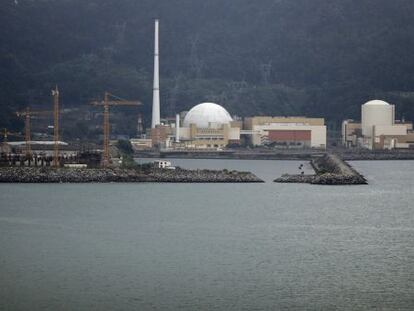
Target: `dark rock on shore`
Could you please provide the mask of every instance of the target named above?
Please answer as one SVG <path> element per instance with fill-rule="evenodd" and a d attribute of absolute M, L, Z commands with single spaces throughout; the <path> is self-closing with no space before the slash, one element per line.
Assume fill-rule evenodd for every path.
<path fill-rule="evenodd" d="M 323 174 L 315 176 L 311 183 L 313 184 L 332 185 L 356 185 L 367 184 L 367 182 L 362 176 L 358 175 L 344 175 L 328 173 Z"/>
<path fill-rule="evenodd" d="M 221 170 L 187 170 L 179 168 L 174 170 L 164 169 L 153 169 L 145 172 L 138 169 L 121 169 L 117 168 L 93 169 L 83 169 L 61 168 L 58 169 L 47 167 L 38 168 L 34 167 L 4 167 L 0 169 L 0 182 L 5 183 L 81 183 L 96 182 L 100 183 L 111 182 L 169 182 L 180 183 L 184 182 L 193 183 L 247 183 L 264 182 L 253 174 L 249 172 L 244 172 Z"/>
<path fill-rule="evenodd" d="M 321 157 L 312 160 L 311 164 L 317 174 L 313 175 L 293 175 L 285 174 L 273 181 L 283 183 L 305 183 L 327 185 L 352 185 L 367 184 L 366 179 L 348 164 L 338 157 L 337 155 L 327 154 Z"/>
<path fill-rule="evenodd" d="M 222 170 L 187 170 L 179 168 L 173 170 L 164 170 L 160 169 L 154 170 L 151 174 L 152 177 L 156 178 L 157 181 L 164 182 L 188 182 L 193 183 L 216 182 L 232 182 L 240 182 L 244 183 L 249 182 L 264 182 L 253 174 L 249 172 L 245 172 Z"/>
<path fill-rule="evenodd" d="M 370 150 L 362 149 L 352 150 L 346 149 L 344 150 L 333 150 L 333 153 L 337 154 L 341 158 L 346 161 L 354 161 L 375 160 L 414 160 L 414 150 L 409 149 L 405 150 Z"/>
<path fill-rule="evenodd" d="M 274 180 L 274 182 L 283 183 L 312 183 L 312 182 L 315 177 L 315 175 L 299 175 L 283 174 L 282 176 Z"/>

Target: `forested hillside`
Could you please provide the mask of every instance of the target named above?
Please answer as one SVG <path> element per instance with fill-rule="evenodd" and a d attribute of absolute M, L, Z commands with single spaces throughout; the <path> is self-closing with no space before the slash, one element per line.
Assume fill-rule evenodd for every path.
<path fill-rule="evenodd" d="M 161 80 L 162 115 L 167 116 L 206 100 L 214 101 L 226 107 L 234 115 L 284 115 L 297 114 L 327 117 L 332 123 L 348 117 L 359 118 L 360 105 L 366 100 L 376 97 L 388 100 L 397 105 L 397 115 L 414 121 L 414 0 L 409 0 L 193 0 L 1 0 L 0 5 L 0 127 L 17 127 L 12 112 L 29 104 L 50 103 L 50 88 L 56 84 L 60 86 L 63 104 L 69 106 L 84 105 L 107 90 L 127 98 L 141 99 L 145 105 L 146 118 L 149 118 L 152 87 L 153 19 L 160 18 Z"/>

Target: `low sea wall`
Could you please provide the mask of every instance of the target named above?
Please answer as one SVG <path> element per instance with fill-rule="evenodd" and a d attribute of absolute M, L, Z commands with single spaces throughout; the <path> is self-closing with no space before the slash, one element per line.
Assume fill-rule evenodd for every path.
<path fill-rule="evenodd" d="M 223 159 L 246 160 L 310 160 L 315 157 L 322 156 L 325 152 L 318 150 L 280 150 L 270 151 L 238 150 L 234 151 L 162 151 L 164 152 L 147 151 L 135 152 L 134 157 L 139 158 L 174 158 L 197 159 Z"/>
<path fill-rule="evenodd" d="M 187 170 L 179 168 L 174 170 L 164 169 L 154 169 L 143 171 L 136 169 L 121 169 L 117 168 L 87 169 L 57 168 L 59 169 L 47 167 L 38 168 L 32 167 L 4 167 L 0 169 L 0 183 L 84 183 L 95 182 L 99 183 L 114 182 L 161 182 L 184 183 L 255 183 L 263 181 L 253 174 L 249 172 L 245 172 L 221 170 Z"/>
<path fill-rule="evenodd" d="M 316 158 L 311 161 L 311 164 L 315 171 L 315 175 L 293 175 L 285 174 L 275 180 L 275 182 L 284 183 L 304 183 L 328 185 L 350 185 L 367 184 L 367 180 L 358 172 L 347 163 L 336 155 L 330 154 L 325 154 L 324 156 Z"/>
<path fill-rule="evenodd" d="M 323 156 L 326 152 L 325 150 L 309 149 L 279 149 L 275 150 L 267 149 L 255 149 L 239 148 L 241 149 L 217 151 L 193 151 L 189 150 L 173 151 L 137 151 L 134 156 L 138 158 L 179 158 L 202 159 L 229 159 L 252 160 L 296 160 L 307 161 Z M 414 150 L 379 150 L 357 149 L 348 149 L 337 147 L 329 147 L 328 152 L 332 154 L 336 154 L 342 159 L 346 161 L 375 160 L 414 160 Z"/>

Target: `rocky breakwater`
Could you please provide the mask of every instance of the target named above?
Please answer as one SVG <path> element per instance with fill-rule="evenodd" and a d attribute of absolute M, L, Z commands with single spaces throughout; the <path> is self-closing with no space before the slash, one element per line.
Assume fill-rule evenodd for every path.
<path fill-rule="evenodd" d="M 348 164 L 336 155 L 326 154 L 324 156 L 316 158 L 311 161 L 311 164 L 314 169 L 316 174 L 312 175 L 293 175 L 285 174 L 275 180 L 275 182 L 284 183 L 305 183 L 327 185 L 352 185 L 367 184 L 366 179 Z"/>
<path fill-rule="evenodd" d="M 31 167 L 4 167 L 0 169 L 0 182 L 5 183 L 80 183 L 97 182 L 101 183 L 110 182 L 169 182 L 180 183 L 184 182 L 191 183 L 217 183 L 221 182 L 234 183 L 241 183 L 264 182 L 250 172 L 244 172 L 221 170 L 187 170 L 179 168 L 174 170 L 164 169 L 149 169 L 144 170 L 136 169 L 104 168 L 100 169 L 84 169 L 62 168 L 57 169 L 48 167 L 37 168 Z"/>
<path fill-rule="evenodd" d="M 215 182 L 226 183 L 251 183 L 264 182 L 255 175 L 249 172 L 231 171 L 225 169 L 223 170 L 198 170 L 189 170 L 177 168 L 173 170 L 157 169 L 152 171 L 151 176 L 158 181 L 163 182 L 178 182 L 201 183 Z"/>

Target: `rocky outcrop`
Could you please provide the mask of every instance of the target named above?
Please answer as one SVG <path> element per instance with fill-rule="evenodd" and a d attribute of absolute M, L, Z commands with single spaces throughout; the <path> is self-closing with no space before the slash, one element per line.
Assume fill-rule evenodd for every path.
<path fill-rule="evenodd" d="M 174 170 L 164 169 L 154 169 L 143 171 L 136 169 L 121 169 L 117 168 L 93 169 L 76 169 L 62 168 L 56 169 L 48 167 L 39 168 L 29 167 L 5 167 L 0 169 L 0 182 L 7 183 L 81 183 L 96 182 L 100 183 L 109 182 L 168 182 L 181 183 L 185 182 L 190 183 L 243 183 L 264 182 L 253 174 L 249 172 L 244 172 L 221 170 L 187 170 L 179 168 Z"/>
<path fill-rule="evenodd" d="M 275 180 L 275 182 L 284 183 L 305 183 L 327 185 L 352 185 L 367 184 L 366 179 L 348 164 L 338 157 L 337 155 L 327 154 L 321 157 L 312 160 L 311 164 L 315 171 L 316 175 L 293 175 L 285 174 Z"/>
<path fill-rule="evenodd" d="M 312 182 L 319 184 L 367 184 L 367 180 L 346 162 L 336 155 L 331 154 L 327 154 L 322 157 L 314 159 L 310 162 L 315 170 L 316 174 L 315 180 Z"/>

